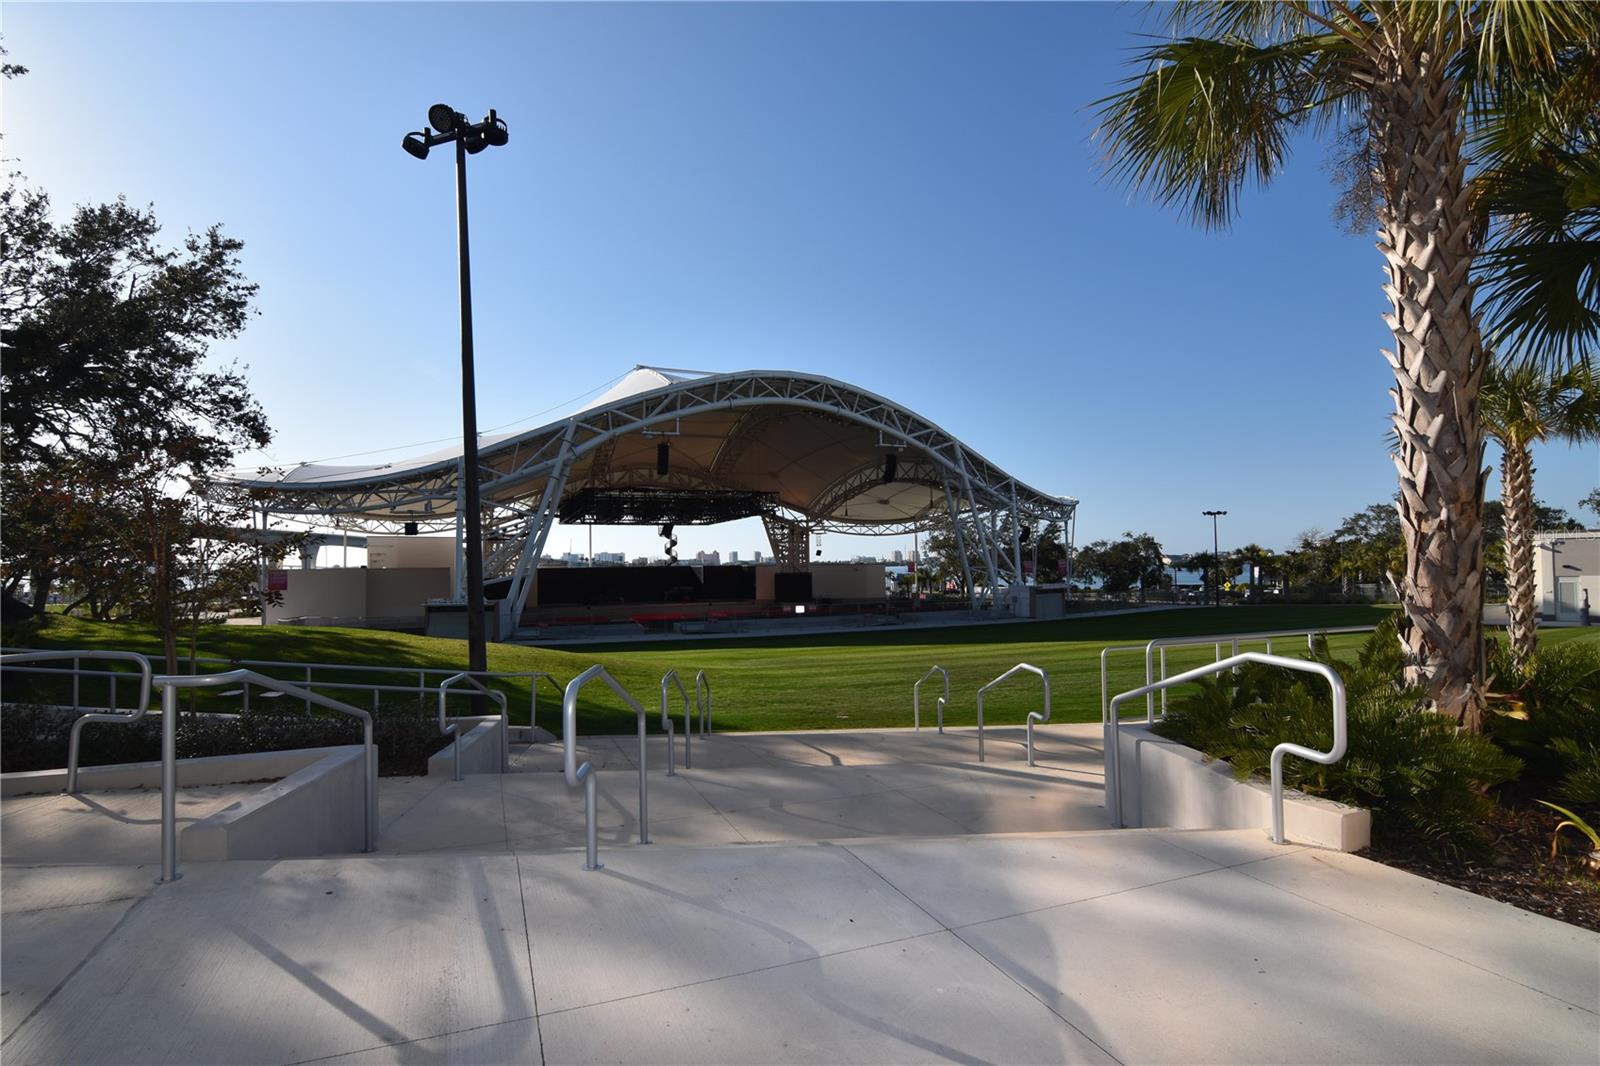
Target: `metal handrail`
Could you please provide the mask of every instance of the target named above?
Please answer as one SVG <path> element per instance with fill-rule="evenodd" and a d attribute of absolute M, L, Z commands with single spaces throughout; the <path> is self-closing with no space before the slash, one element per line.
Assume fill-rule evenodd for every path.
<path fill-rule="evenodd" d="M 497 701 L 500 707 L 501 729 L 501 773 L 506 772 L 509 760 L 507 700 L 503 693 L 488 688 L 470 672 L 460 672 L 446 679 L 438 686 L 438 723 L 441 735 L 454 737 L 453 746 L 453 780 L 458 782 L 463 780 L 460 757 L 461 732 L 458 721 L 447 723 L 446 704 L 449 691 L 458 682 L 463 682 L 471 686 L 473 690 L 488 696 Z"/>
<path fill-rule="evenodd" d="M 576 712 L 578 695 L 584 686 L 596 679 L 603 681 L 627 704 L 635 710 L 638 724 L 639 758 L 639 836 L 641 844 L 648 844 L 648 794 L 646 730 L 646 710 L 603 666 L 597 664 L 582 672 L 565 687 L 563 702 L 563 774 L 568 787 L 584 786 L 586 814 L 586 870 L 597 870 L 602 868 L 598 860 L 595 771 L 589 762 L 578 765 L 576 759 Z"/>
<path fill-rule="evenodd" d="M 208 688 L 237 682 L 273 690 L 361 720 L 363 725 L 365 852 L 375 852 L 377 823 L 376 794 L 377 760 L 373 737 L 373 719 L 368 712 L 295 685 L 244 668 L 210 675 L 159 675 L 152 679 L 152 686 L 162 689 L 162 882 L 177 881 L 176 788 L 176 742 L 177 690 L 181 688 Z"/>
<path fill-rule="evenodd" d="M 294 682 L 301 687 L 371 691 L 376 701 L 377 692 L 410 692 L 424 698 L 431 692 L 428 675 L 446 675 L 456 672 L 454 667 L 405 667 L 375 664 L 321 663 L 205 657 L 184 658 L 192 670 L 202 664 L 218 664 L 233 668 L 265 668 L 302 670 L 306 676 Z M 341 682 L 316 679 L 313 671 L 349 671 L 413 675 L 418 679 L 416 685 L 387 685 L 380 683 Z M 536 724 L 538 683 L 540 678 L 548 680 L 560 693 L 564 689 L 557 678 L 544 671 L 511 672 L 507 671 L 483 671 L 474 675 L 483 679 L 530 680 L 530 728 Z M 113 686 L 120 675 L 111 672 L 74 669 L 74 710 L 79 708 L 77 677 L 109 677 Z M 106 657 L 105 653 L 74 653 L 83 658 Z M 24 672 L 57 673 L 65 672 L 23 667 Z M 33 653 L 28 649 L 0 649 L 0 653 Z M 244 695 L 243 710 L 250 710 L 247 689 Z"/>
<path fill-rule="evenodd" d="M 690 769 L 690 750 L 692 733 L 690 713 L 690 697 L 676 669 L 670 669 L 662 678 L 660 688 L 660 704 L 661 724 L 667 736 L 667 776 L 676 776 L 674 749 L 674 730 L 669 711 L 669 682 L 676 685 L 682 698 L 683 707 L 685 756 L 685 768 Z"/>
<path fill-rule="evenodd" d="M 1107 721 L 1108 707 L 1108 655 L 1115 652 L 1136 651 L 1141 649 L 1143 645 L 1120 645 L 1103 647 L 1100 653 L 1100 678 L 1102 725 Z"/>
<path fill-rule="evenodd" d="M 59 650 L 23 652 L 0 655 L 0 665 L 26 670 L 26 667 L 15 667 L 17 663 L 72 660 L 75 681 L 81 669 L 79 663 L 83 658 L 132 662 L 139 668 L 140 690 L 138 706 L 129 714 L 115 713 L 115 679 L 112 683 L 110 701 L 113 713 L 93 712 L 79 716 L 72 724 L 69 735 L 66 793 L 78 793 L 78 776 L 81 730 L 88 722 L 110 722 L 127 725 L 142 719 L 149 709 L 151 690 L 152 670 L 147 657 L 137 653 L 118 651 L 89 651 Z M 113 678 L 125 675 L 104 671 Z M 40 669 L 35 672 L 62 672 Z"/>
<path fill-rule="evenodd" d="M 1374 632 L 1377 626 L 1350 626 L 1303 630 L 1286 630 L 1190 637 L 1155 638 L 1145 645 L 1145 680 L 1147 685 L 1155 682 L 1152 657 L 1155 649 L 1161 649 L 1161 679 L 1166 677 L 1165 649 L 1210 644 L 1214 646 L 1216 659 L 1222 659 L 1222 646 L 1229 643 L 1232 655 L 1240 654 L 1239 642 L 1258 640 L 1265 641 L 1267 654 L 1272 654 L 1273 639 L 1305 636 L 1308 650 L 1314 650 L 1316 636 Z M 1147 724 L 1154 722 L 1153 693 L 1147 695 Z M 1166 708 L 1166 694 L 1162 689 L 1162 714 Z"/>
<path fill-rule="evenodd" d="M 1029 712 L 1026 725 L 1026 737 L 1027 763 L 1030 767 L 1034 765 L 1033 738 L 1033 728 L 1035 721 L 1047 721 L 1050 714 L 1050 684 L 1047 672 L 1036 666 L 1026 663 L 1019 663 L 979 689 L 977 695 L 979 760 L 984 762 L 983 713 L 983 699 L 987 691 L 1021 672 L 1033 673 L 1041 678 L 1044 690 L 1044 711 L 1042 716 L 1037 712 Z"/>
<path fill-rule="evenodd" d="M 914 731 L 920 731 L 920 688 L 923 683 L 936 673 L 943 676 L 943 694 L 936 702 L 938 733 L 944 734 L 944 712 L 950 698 L 950 682 L 948 670 L 940 665 L 934 665 L 913 685 L 913 713 Z"/>
<path fill-rule="evenodd" d="M 1110 713 L 1105 729 L 1107 760 L 1106 795 L 1113 828 L 1123 828 L 1120 785 L 1120 721 L 1117 710 L 1122 701 L 1228 671 L 1249 662 L 1317 674 L 1329 682 L 1332 695 L 1333 746 L 1327 753 L 1288 742 L 1275 745 L 1270 757 L 1272 822 L 1272 839 L 1274 843 L 1284 844 L 1282 796 L 1282 760 L 1285 755 L 1294 755 L 1324 765 L 1331 765 L 1343 757 L 1347 748 L 1347 713 L 1345 688 L 1339 674 L 1328 665 L 1307 660 L 1253 652 L 1246 652 L 1117 695 L 1110 700 Z"/>
<path fill-rule="evenodd" d="M 699 726 L 702 738 L 710 736 L 713 730 L 712 721 L 712 692 L 710 683 L 704 670 L 697 671 L 695 682 L 695 701 L 699 716 Z M 688 769 L 688 748 L 686 739 L 686 756 L 685 765 Z"/>

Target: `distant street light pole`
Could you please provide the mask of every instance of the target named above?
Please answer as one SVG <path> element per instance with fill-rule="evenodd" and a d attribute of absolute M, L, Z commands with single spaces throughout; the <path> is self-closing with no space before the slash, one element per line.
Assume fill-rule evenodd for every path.
<path fill-rule="evenodd" d="M 1220 584 L 1217 579 L 1217 569 L 1220 564 L 1220 558 L 1217 520 L 1219 516 L 1225 516 L 1228 512 L 1224 510 L 1205 510 L 1202 514 L 1213 518 L 1213 536 L 1214 544 L 1211 569 L 1212 605 L 1219 605 Z"/>
<path fill-rule="evenodd" d="M 466 155 L 479 153 L 489 146 L 504 146 L 508 140 L 508 128 L 493 110 L 479 123 L 469 123 L 464 115 L 445 104 L 434 104 L 428 111 L 429 127 L 405 135 L 401 146 L 413 157 L 424 160 L 433 146 L 455 142 L 461 335 L 464 504 L 464 553 L 466 565 L 468 669 L 476 674 L 486 671 L 481 525 L 478 462 L 466 172 Z M 482 700 L 474 698 L 475 709 Z"/>

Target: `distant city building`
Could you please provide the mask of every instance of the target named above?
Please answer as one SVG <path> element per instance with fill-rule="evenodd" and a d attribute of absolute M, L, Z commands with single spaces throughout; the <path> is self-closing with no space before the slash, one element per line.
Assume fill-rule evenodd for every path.
<path fill-rule="evenodd" d="M 635 566 L 645 566 L 650 565 L 651 561 L 649 558 L 641 556 L 631 559 L 628 565 Z"/>
<path fill-rule="evenodd" d="M 730 551 L 728 557 L 728 562 L 731 564 L 737 564 L 740 560 L 738 551 Z"/>
<path fill-rule="evenodd" d="M 623 565 L 626 561 L 626 557 L 624 553 L 620 552 L 597 552 L 594 557 L 595 564 L 616 565 Z"/>
<path fill-rule="evenodd" d="M 570 567 L 588 565 L 588 561 L 584 555 L 569 552 L 562 555 L 561 561 Z"/>
<path fill-rule="evenodd" d="M 715 550 L 710 552 L 701 551 L 696 554 L 696 561 L 704 565 L 720 565 L 720 552 Z"/>
<path fill-rule="evenodd" d="M 753 552 L 753 561 L 758 564 L 762 563 L 764 560 L 764 555 L 759 549 Z"/>
<path fill-rule="evenodd" d="M 892 554 L 892 561 L 897 564 L 903 564 L 905 561 L 905 553 L 901 550 L 896 549 Z"/>

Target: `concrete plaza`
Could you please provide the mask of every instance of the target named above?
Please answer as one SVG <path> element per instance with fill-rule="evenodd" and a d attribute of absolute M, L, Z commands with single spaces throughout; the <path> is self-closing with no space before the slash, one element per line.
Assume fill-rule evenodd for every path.
<path fill-rule="evenodd" d="M 666 779 L 651 753 L 651 846 L 634 844 L 637 778 L 626 737 L 590 743 L 602 775 L 602 871 L 582 869 L 581 806 L 546 766 L 547 746 L 517 752 L 520 773 L 446 781 L 383 779 L 380 854 L 186 865 L 180 882 L 154 886 L 156 850 L 95 863 L 32 851 L 11 855 L 14 827 L 70 798 L 30 797 L 28 810 L 3 804 L 3 1032 L 6 1063 L 591 1062 L 1594 1062 L 1600 1045 L 1600 936 L 1352 856 L 1268 842 L 1263 831 L 1104 830 L 1091 730 L 1069 726 L 1041 740 L 1041 767 L 1030 772 L 1011 741 L 990 736 L 989 762 L 934 762 L 971 738 L 897 733 L 712 738 L 695 746 L 695 769 Z"/>

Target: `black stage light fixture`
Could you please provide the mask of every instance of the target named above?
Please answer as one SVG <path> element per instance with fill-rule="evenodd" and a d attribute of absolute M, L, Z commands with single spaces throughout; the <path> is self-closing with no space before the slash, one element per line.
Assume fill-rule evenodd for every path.
<path fill-rule="evenodd" d="M 405 522 L 403 530 L 405 536 L 414 536 L 418 535 L 419 531 L 418 523 L 414 522 Z"/>
<path fill-rule="evenodd" d="M 426 140 L 428 132 L 425 128 L 424 131 L 405 134 L 402 144 L 404 150 L 419 160 L 425 160 L 429 153 L 429 147 Z"/>
<path fill-rule="evenodd" d="M 499 119 L 495 110 L 491 109 L 488 115 L 481 124 L 488 144 L 497 147 L 507 145 L 509 137 L 508 128 L 504 120 Z"/>
<path fill-rule="evenodd" d="M 890 452 L 886 455 L 884 466 L 882 479 L 885 484 L 895 482 L 897 473 L 897 458 L 894 452 Z"/>
<path fill-rule="evenodd" d="M 431 106 L 428 111 L 428 117 L 431 127 L 443 135 L 454 131 L 459 120 L 464 122 L 464 116 L 459 115 L 448 105 L 440 103 Z"/>
<path fill-rule="evenodd" d="M 670 465 L 670 443 L 662 442 L 657 446 L 656 467 L 657 476 L 664 476 L 668 474 Z"/>

